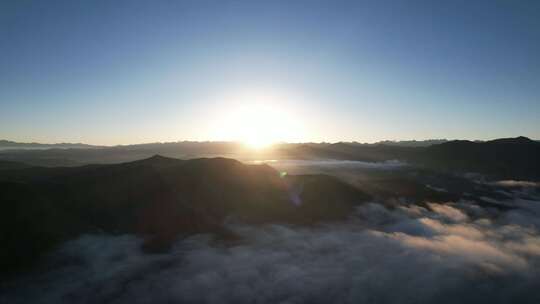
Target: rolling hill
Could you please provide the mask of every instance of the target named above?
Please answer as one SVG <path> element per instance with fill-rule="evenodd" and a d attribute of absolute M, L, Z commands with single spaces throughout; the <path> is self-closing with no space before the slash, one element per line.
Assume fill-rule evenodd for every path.
<path fill-rule="evenodd" d="M 175 238 L 196 233 L 214 233 L 226 238 L 233 237 L 223 223 L 233 220 L 254 224 L 273 222 L 296 224 L 306 224 L 344 218 L 354 206 L 368 200 L 369 196 L 349 185 L 327 175 L 307 175 L 291 176 L 283 175 L 266 165 L 246 165 L 235 160 L 222 158 L 182 160 L 157 156 L 137 161 L 111 165 L 94 165 L 50 168 L 38 167 L 0 170 L 0 199 L 2 211 L 0 217 L 1 270 L 7 271 L 26 266 L 63 241 L 87 233 L 133 233 L 146 237 L 144 248 L 148 251 L 164 251 Z"/>

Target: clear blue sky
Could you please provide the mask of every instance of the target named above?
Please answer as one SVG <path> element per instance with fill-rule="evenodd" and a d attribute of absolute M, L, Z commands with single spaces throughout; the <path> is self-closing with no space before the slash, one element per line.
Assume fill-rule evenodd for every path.
<path fill-rule="evenodd" d="M 294 111 L 294 117 L 303 127 L 302 140 L 319 141 L 448 138 L 483 139 L 523 135 L 540 139 L 540 1 L 290 1 L 0 1 L 0 139 L 49 142 L 81 142 L 104 144 L 181 140 L 230 139 L 214 130 L 221 114 L 235 110 L 235 98 L 248 91 L 255 100 L 259 94 L 274 96 L 266 101 L 279 103 L 280 111 Z"/>

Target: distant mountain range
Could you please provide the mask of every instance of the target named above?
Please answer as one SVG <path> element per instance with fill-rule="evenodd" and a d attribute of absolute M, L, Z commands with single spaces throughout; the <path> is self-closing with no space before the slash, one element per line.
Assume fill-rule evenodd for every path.
<path fill-rule="evenodd" d="M 380 141 L 374 144 L 387 145 L 393 146 L 412 147 L 425 147 L 437 144 L 448 142 L 448 140 L 446 139 L 430 139 L 428 140 L 418 140 L 420 141 L 415 140 L 395 141 L 384 140 L 386 141 Z"/>
<path fill-rule="evenodd" d="M 0 150 L 3 149 L 66 149 L 75 148 L 79 149 L 84 148 L 110 148 L 113 146 L 108 146 L 92 145 L 80 143 L 57 143 L 53 144 L 39 143 L 34 142 L 30 143 L 25 143 L 6 140 L 0 140 Z M 379 144 L 397 146 L 424 147 L 449 141 L 445 139 L 431 139 L 429 140 L 419 140 L 393 141 L 387 140 L 377 142 L 373 144 Z M 182 142 L 150 143 L 143 144 L 121 145 L 115 147 L 139 147 L 159 145 L 190 144 L 207 144 L 224 143 L 222 142 L 196 142 L 184 141 Z M 366 146 L 370 144 L 362 144 Z"/>
<path fill-rule="evenodd" d="M 36 142 L 28 143 L 21 143 L 12 141 L 4 140 L 0 140 L 0 150 L 7 149 L 49 149 L 56 148 L 60 149 L 79 148 L 96 148 L 101 146 L 97 146 L 79 143 L 62 143 L 52 144 L 34 143 Z"/>
<path fill-rule="evenodd" d="M 373 144 L 363 144 L 352 142 L 326 143 L 308 143 L 276 144 L 272 148 L 262 151 L 254 151 L 246 148 L 241 143 L 229 142 L 188 142 L 155 143 L 107 147 L 88 146 L 77 144 L 60 144 L 63 149 L 8 149 L 0 150 L 0 160 L 25 163 L 29 165 L 48 166 L 76 166 L 88 164 L 106 164 L 132 161 L 149 157 L 155 154 L 178 158 L 214 157 L 219 156 L 243 160 L 264 159 L 322 159 L 353 160 L 375 162 L 398 160 L 435 170 L 463 172 L 475 172 L 502 178 L 525 179 L 540 179 L 540 142 L 524 137 L 515 137 L 482 142 L 458 140 L 449 141 L 442 139 L 423 141 L 412 141 L 396 142 L 386 141 Z M 72 149 L 65 147 L 78 147 Z"/>

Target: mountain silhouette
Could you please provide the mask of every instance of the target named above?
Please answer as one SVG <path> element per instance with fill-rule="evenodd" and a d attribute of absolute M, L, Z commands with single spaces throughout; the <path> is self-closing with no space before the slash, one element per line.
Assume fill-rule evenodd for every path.
<path fill-rule="evenodd" d="M 535 180 L 540 179 L 540 143 L 525 137 L 517 137 L 515 138 L 506 138 L 483 142 L 459 141 L 452 141 L 437 145 L 430 146 L 411 158 L 415 162 L 437 169 L 467 172 L 476 172 L 500 178 L 519 179 L 531 179 Z"/>
<path fill-rule="evenodd" d="M 332 177 L 321 175 L 286 176 L 266 165 L 247 165 L 235 160 L 223 158 L 180 160 L 157 155 L 143 160 L 112 165 L 91 165 L 75 167 L 4 169 L 0 171 L 0 199 L 2 203 L 0 241 L 2 248 L 0 260 L 2 271 L 15 270 L 28 265 L 63 241 L 85 233 L 135 233 L 145 238 L 144 250 L 153 251 L 165 251 L 175 238 L 196 233 L 214 233 L 223 237 L 233 237 L 224 224 L 226 220 L 233 220 L 254 224 L 273 222 L 296 224 L 308 224 L 324 221 L 341 219 L 347 215 L 354 206 L 369 199 L 368 195 Z"/>

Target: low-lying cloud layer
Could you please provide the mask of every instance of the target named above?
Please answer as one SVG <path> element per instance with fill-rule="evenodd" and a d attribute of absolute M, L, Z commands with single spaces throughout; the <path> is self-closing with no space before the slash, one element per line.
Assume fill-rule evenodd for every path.
<path fill-rule="evenodd" d="M 230 225 L 244 239 L 239 243 L 227 244 L 213 239 L 212 235 L 197 235 L 178 242 L 169 254 L 143 254 L 140 249 L 141 239 L 134 236 L 87 235 L 68 243 L 51 258 L 52 270 L 19 279 L 5 285 L 0 299 L 2 303 L 367 303 L 540 303 L 540 259 L 540 223 L 539 202 L 520 200 L 510 212 L 481 207 L 472 201 L 428 204 L 424 207 L 414 205 L 389 208 L 377 203 L 370 203 L 359 208 L 349 221 L 313 227 L 295 227 L 279 225 L 258 226 Z"/>
<path fill-rule="evenodd" d="M 393 160 L 381 162 L 371 162 L 348 160 L 269 160 L 267 161 L 256 161 L 253 163 L 265 163 L 277 168 L 286 168 L 309 169 L 315 169 L 354 169 L 392 170 L 402 168 L 407 166 L 407 164 L 397 160 Z"/>

